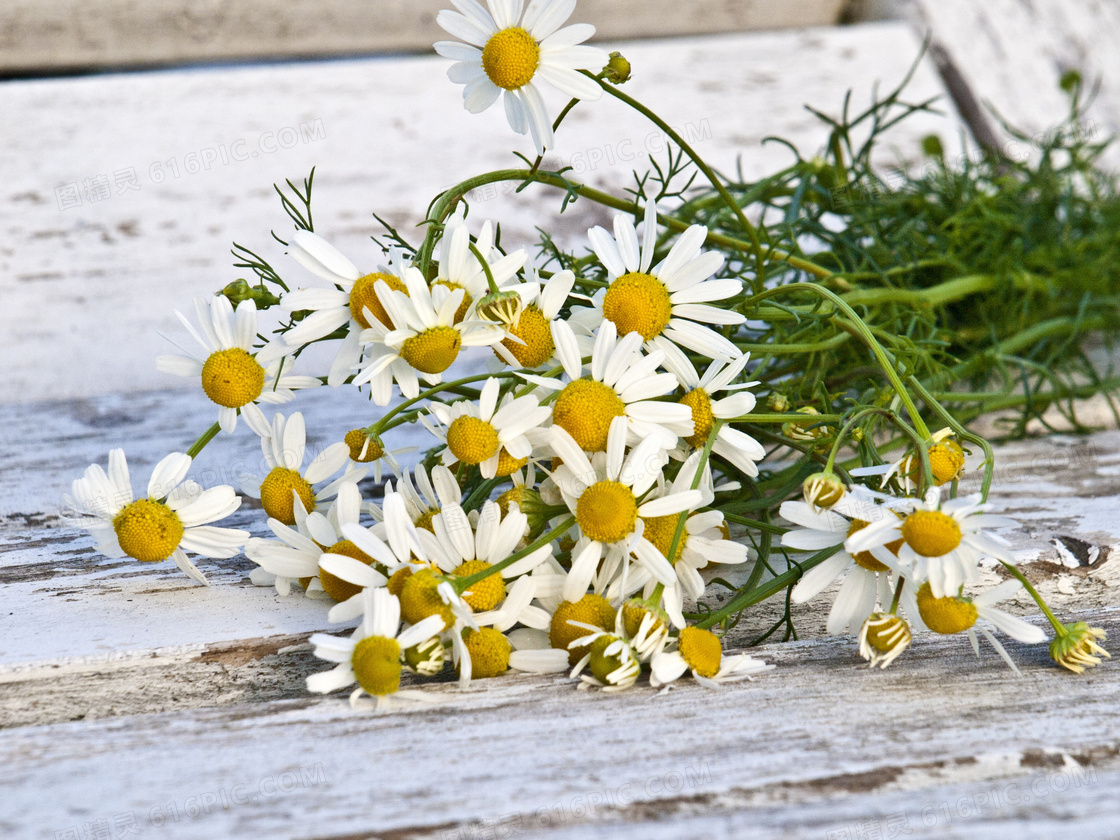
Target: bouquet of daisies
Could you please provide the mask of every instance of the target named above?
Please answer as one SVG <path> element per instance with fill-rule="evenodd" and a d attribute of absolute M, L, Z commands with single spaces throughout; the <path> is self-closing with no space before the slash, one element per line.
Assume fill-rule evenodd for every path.
<path fill-rule="evenodd" d="M 718 176 L 666 122 L 620 90 L 631 70 L 623 57 L 585 45 L 593 27 L 566 24 L 575 0 L 455 1 L 437 20 L 456 39 L 435 44 L 471 113 L 502 101 L 511 128 L 531 135 L 538 157 L 524 166 L 473 177 L 439 195 L 428 210 L 425 239 L 415 246 L 393 231 L 388 247 L 346 256 L 313 231 L 310 208 L 313 176 L 281 196 L 295 229 L 280 237 L 290 261 L 279 268 L 241 248 L 255 282 L 237 281 L 179 317 L 199 352 L 160 357 L 160 370 L 194 379 L 216 408 L 216 420 L 185 453 L 172 453 L 156 465 L 143 498 L 135 497 L 124 453 L 119 448 L 73 483 L 71 505 L 85 517 L 106 556 L 173 562 L 202 585 L 207 582 L 188 554 L 221 559 L 243 554 L 256 565 L 251 581 L 287 597 L 317 597 L 341 635 L 313 634 L 314 654 L 334 666 L 307 679 L 313 693 L 352 687 L 351 703 L 383 709 L 391 699 L 424 699 L 423 691 L 400 689 L 403 671 L 422 679 L 454 667 L 462 685 L 509 672 L 569 672 L 584 687 L 618 692 L 644 679 L 658 688 L 690 675 L 705 687 L 748 678 L 772 667 L 746 654 L 726 655 L 720 637 L 744 611 L 774 595 L 805 603 L 842 579 L 828 618 L 828 632 L 852 635 L 869 663 L 887 667 L 922 633 L 983 635 L 1014 669 L 995 632 L 1030 644 L 1047 640 L 1043 629 L 994 606 L 1025 588 L 1051 621 L 1053 659 L 1074 672 L 1100 663 L 1102 631 L 1058 622 L 1020 571 L 1000 530 L 1016 523 L 988 511 L 992 450 L 944 406 L 904 343 L 850 296 L 859 278 L 768 229 L 765 212 L 776 200 Z M 673 140 L 668 162 L 624 197 L 611 195 L 541 166 L 565 115 L 607 93 L 652 119 Z M 611 229 L 592 227 L 575 253 L 564 252 L 547 237 L 539 255 L 503 246 L 493 223 L 468 217 L 467 193 L 500 180 L 557 190 L 565 204 L 589 201 L 615 209 Z M 258 435 L 267 475 L 243 477 L 239 491 L 260 500 L 268 536 L 216 525 L 242 504 L 234 487 L 203 488 L 187 477 L 194 458 L 220 433 Z M 370 401 L 371 424 L 332 431 L 336 442 L 310 458 L 303 414 L 285 409 L 297 390 L 349 388 Z M 419 463 L 407 470 L 384 436 L 402 425 L 430 444 Z M 968 444 L 986 453 L 980 493 L 958 495 Z M 297 357 L 313 343 L 332 347 L 329 369 L 297 374 Z M 1006 582 L 978 592 L 981 562 L 1002 564 Z M 544 97 L 551 87 L 572 100 L 554 119 Z M 706 184 L 689 192 L 671 184 L 688 172 Z M 800 170 L 822 181 L 829 166 L 815 159 Z M 858 367 L 869 384 L 834 377 Z"/>

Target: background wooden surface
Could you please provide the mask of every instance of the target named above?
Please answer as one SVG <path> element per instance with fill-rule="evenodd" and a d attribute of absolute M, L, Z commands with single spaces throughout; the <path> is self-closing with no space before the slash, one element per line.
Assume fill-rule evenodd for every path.
<path fill-rule="evenodd" d="M 1024 672 L 1017 678 L 986 648 L 977 660 L 963 638 L 923 638 L 887 672 L 869 672 L 849 639 L 822 637 L 831 593 L 793 611 L 802 641 L 755 650 L 778 669 L 718 693 L 683 684 L 662 697 L 645 688 L 614 697 L 579 692 L 563 677 L 509 677 L 460 691 L 452 684 L 431 686 L 435 706 L 384 718 L 352 713 L 342 697 L 309 697 L 302 680 L 322 666 L 300 644 L 311 631 L 327 629 L 323 604 L 249 585 L 247 560 L 200 562 L 215 586 L 198 588 L 171 566 L 107 560 L 65 519 L 60 496 L 83 467 L 125 443 L 136 481 L 169 449 L 186 447 L 213 416 L 203 398 L 154 372 L 153 357 L 168 347 L 155 330 L 179 335 L 171 311 L 235 278 L 227 252 L 231 237 L 284 261 L 266 233 L 284 222 L 269 185 L 318 164 L 317 228 L 362 264 L 376 210 L 403 228 L 415 222 L 433 193 L 465 176 L 510 163 L 517 144 L 498 113 L 468 116 L 435 58 L 398 58 L 0 83 L 7 130 L 0 143 L 0 348 L 6 368 L 0 391 L 0 749 L 0 836 L 19 838 L 407 838 L 768 837 L 852 840 L 923 836 L 974 838 L 1120 838 L 1120 731 L 1113 706 L 1120 678 L 1110 664 L 1078 677 L 1055 669 L 1042 646 L 1008 645 Z M 761 137 L 783 133 L 812 153 L 823 137 L 801 102 L 834 112 L 847 88 L 864 102 L 874 81 L 891 86 L 914 60 L 926 24 L 975 101 L 1003 102 L 1002 110 L 1049 119 L 1042 76 L 1020 77 L 1017 50 L 1068 50 L 1074 28 L 1086 38 L 1077 59 L 1106 73 L 1099 114 L 1113 107 L 1111 53 L 1100 50 L 1114 12 L 1085 0 L 1056 15 L 1051 2 L 1006 1 L 1000 17 L 916 1 L 908 20 L 851 27 L 620 44 L 638 71 L 629 91 L 669 116 L 717 166 L 757 175 L 787 159 Z M 1022 524 L 1009 534 L 1027 574 L 1066 620 L 1085 619 L 1120 635 L 1120 431 L 1052 437 L 1001 445 L 991 500 Z M 577 111 L 561 133 L 558 155 L 590 183 L 619 190 L 655 140 L 648 127 L 602 102 Z M 475 213 L 501 220 L 507 241 L 530 241 L 533 223 L 554 227 L 571 244 L 605 216 L 584 205 L 558 219 L 553 196 L 477 196 Z M 302 399 L 313 448 L 370 419 L 370 406 L 355 393 L 326 391 Z M 914 122 L 880 163 L 915 162 L 919 138 L 936 131 L 953 155 L 971 141 L 953 102 L 969 102 L 957 86 L 941 117 Z M 260 449 L 245 433 L 213 444 L 194 465 L 192 477 L 209 486 L 260 468 Z M 945 65 L 925 59 L 914 78 L 913 99 L 946 92 Z M 728 640 L 743 645 L 782 611 L 775 606 L 752 613 Z M 1005 33 L 999 26 L 1024 15 L 1048 25 Z M 55 188 L 72 184 L 83 201 L 65 208 Z M 246 508 L 233 518 L 260 533 L 259 513 Z M 117 188 L 116 173 L 132 169 L 140 189 Z M 87 199 L 100 174 L 109 182 L 109 198 Z M 1008 608 L 1029 615 L 1031 603 L 1020 597 Z"/>

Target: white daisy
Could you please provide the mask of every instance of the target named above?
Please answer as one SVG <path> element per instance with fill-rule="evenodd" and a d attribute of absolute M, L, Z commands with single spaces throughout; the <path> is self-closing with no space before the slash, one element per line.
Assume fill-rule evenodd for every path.
<path fill-rule="evenodd" d="M 677 640 L 677 649 L 663 652 L 653 657 L 651 664 L 650 685 L 656 688 L 669 685 L 690 669 L 696 682 L 708 688 L 718 688 L 725 683 L 751 678 L 757 674 L 774 669 L 774 666 L 745 654 L 723 657 L 721 640 L 709 631 L 695 627 L 687 627 L 682 629 Z"/>
<path fill-rule="evenodd" d="M 446 32 L 468 43 L 444 40 L 433 45 L 437 53 L 456 62 L 447 72 L 452 82 L 465 85 L 463 96 L 466 109 L 475 114 L 488 109 L 504 91 L 505 114 L 512 129 L 522 135 L 529 129 L 539 153 L 554 144 L 552 122 L 539 89 L 542 81 L 577 99 L 596 100 L 603 94 L 598 84 L 577 71 L 599 71 L 609 58 L 601 49 L 580 45 L 594 34 L 594 27 L 585 23 L 560 28 L 575 8 L 575 0 L 534 0 L 522 16 L 523 0 L 488 0 L 489 12 L 474 0 L 451 0 L 459 12 L 440 11 L 436 21 Z"/>
<path fill-rule="evenodd" d="M 693 448 L 704 446 L 716 419 L 727 421 L 744 415 L 753 410 L 756 402 L 754 394 L 741 389 L 752 387 L 758 382 L 731 384 L 742 372 L 749 358 L 749 354 L 745 354 L 729 364 L 716 361 L 709 365 L 703 377 L 699 377 L 691 362 L 685 356 L 674 372 L 686 393 L 679 401 L 691 408 L 694 425 L 694 435 L 684 439 L 684 443 Z M 765 449 L 754 438 L 725 422 L 721 425 L 711 450 L 751 478 L 758 476 L 757 463 L 765 457 Z M 719 391 L 734 392 L 720 399 L 712 399 Z M 685 451 L 682 445 L 680 455 Z"/>
<path fill-rule="evenodd" d="M 258 328 L 257 312 L 253 300 L 245 300 L 234 310 L 228 298 L 216 294 L 208 300 L 199 297 L 194 300 L 196 316 L 202 331 L 201 335 L 181 313 L 176 312 L 177 317 L 208 355 L 204 359 L 193 356 L 160 355 L 155 362 L 161 372 L 200 379 L 204 393 L 219 407 L 218 420 L 223 431 L 232 432 L 236 427 L 238 413 L 242 414 L 252 429 L 259 435 L 268 434 L 269 425 L 257 403 L 279 404 L 292 400 L 294 390 L 316 387 L 321 384 L 318 378 L 283 374 L 290 350 L 277 341 L 253 355 L 252 351 Z"/>
<path fill-rule="evenodd" d="M 550 408 L 540 405 L 536 397 L 529 395 L 516 398 L 509 392 L 498 408 L 498 401 L 501 382 L 491 377 L 482 387 L 477 404 L 469 399 L 450 404 L 434 403 L 429 407 L 430 414 L 442 425 L 436 426 L 420 416 L 426 427 L 446 445 L 442 458 L 443 465 L 450 466 L 457 462 L 479 466 L 483 477 L 489 479 L 496 476 L 503 451 L 512 460 L 520 462 L 532 453 L 533 447 L 526 434 L 539 426 L 551 416 Z"/>
<path fill-rule="evenodd" d="M 432 386 L 441 383 L 441 376 L 456 360 L 462 347 L 491 345 L 505 338 L 505 330 L 494 323 L 472 320 L 456 322 L 456 312 L 465 299 L 466 289 L 436 285 L 429 289 L 418 269 L 410 268 L 405 273 L 406 294 L 392 290 L 380 280 L 375 286 L 377 295 L 390 319 L 391 329 L 377 319 L 361 334 L 360 343 L 371 345 L 365 367 L 354 379 L 355 386 L 370 383 L 372 400 L 378 405 L 387 405 L 392 395 L 392 382 L 396 380 L 405 398 L 418 396 L 420 376 Z"/>
<path fill-rule="evenodd" d="M 212 558 L 223 559 L 235 556 L 249 537 L 248 531 L 209 525 L 235 512 L 242 502 L 231 487 L 224 485 L 205 490 L 193 480 L 184 480 L 193 460 L 187 454 L 171 453 L 156 464 L 148 484 L 146 498 L 134 499 L 126 458 L 121 448 L 109 452 L 108 473 L 97 463 L 87 468 L 82 478 L 73 481 L 67 504 L 88 519 L 78 520 L 89 529 L 96 540 L 98 552 L 113 558 L 128 556 L 144 562 L 158 562 L 171 558 L 181 570 L 197 582 L 208 585 L 206 578 L 187 557 L 186 551 Z"/>
<path fill-rule="evenodd" d="M 403 651 L 427 640 L 439 633 L 443 625 L 442 617 L 433 615 L 405 629 L 400 630 L 400 605 L 398 599 L 383 588 L 370 588 L 361 593 L 365 603 L 362 622 L 349 639 L 322 634 L 311 635 L 315 655 L 330 662 L 338 663 L 334 669 L 307 677 L 307 689 L 314 693 L 328 693 L 358 682 L 358 687 L 349 695 L 352 708 L 368 707 L 369 701 L 362 701 L 363 694 L 375 699 L 372 708 L 384 712 L 390 707 L 390 698 L 426 700 L 422 692 L 399 690 Z"/>
<path fill-rule="evenodd" d="M 538 387 L 559 392 L 552 404 L 554 426 L 562 427 L 585 451 L 598 452 L 605 450 L 611 422 L 616 417 L 625 417 L 631 444 L 651 438 L 666 450 L 675 446 L 679 437 L 693 434 L 692 410 L 686 405 L 655 400 L 677 388 L 677 379 L 670 373 L 655 373 L 665 357 L 659 349 L 644 357 L 641 351 L 641 337 L 634 332 L 618 340 L 613 322 L 604 322 L 596 333 L 589 374 L 584 378 L 582 356 L 574 332 L 565 321 L 553 321 L 552 334 L 568 381 L 529 374 L 519 374 Z"/>
<path fill-rule="evenodd" d="M 680 236 L 664 260 L 651 268 L 657 241 L 657 204 L 649 198 L 646 203 L 643 236 L 640 252 L 638 236 L 630 214 L 619 214 L 614 217 L 614 238 L 599 225 L 587 232 L 594 251 L 607 271 L 611 286 L 593 297 L 594 308 L 573 310 L 572 320 L 586 329 L 595 329 L 604 319 L 614 323 L 620 335 L 638 331 L 646 343 L 647 352 L 658 348 L 666 354 L 666 368 L 675 372 L 685 368 L 687 358 L 681 346 L 709 358 L 729 362 L 739 358 L 742 352 L 724 336 L 704 325 L 740 325 L 746 320 L 742 314 L 709 303 L 733 297 L 741 291 L 742 283 L 734 278 L 709 279 L 723 264 L 724 256 L 716 251 L 700 252 L 708 229 L 700 225 L 692 225 Z"/>
<path fill-rule="evenodd" d="M 243 474 L 239 478 L 243 493 L 260 500 L 267 515 L 289 526 L 296 523 L 295 511 L 298 506 L 308 513 L 319 507 L 326 507 L 326 500 L 333 498 L 344 483 L 360 481 L 366 474 L 366 467 L 352 467 L 334 481 L 327 480 L 349 462 L 349 448 L 344 441 L 332 444 L 317 454 L 305 470 L 301 469 L 307 453 L 305 420 L 301 412 L 295 412 L 286 418 L 279 413 L 274 414 L 269 434 L 260 438 L 264 461 L 269 470 L 265 477 Z"/>

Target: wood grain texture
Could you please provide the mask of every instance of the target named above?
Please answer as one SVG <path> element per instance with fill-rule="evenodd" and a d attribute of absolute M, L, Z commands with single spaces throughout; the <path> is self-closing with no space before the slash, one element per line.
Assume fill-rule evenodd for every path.
<path fill-rule="evenodd" d="M 377 52 L 430 51 L 432 43 L 448 36 L 435 22 L 438 11 L 452 6 L 445 0 L 322 0 L 311 5 L 273 0 L 105 0 L 94 5 L 73 0 L 11 0 L 0 7 L 0 73 L 136 65 L 163 65 L 188 62 L 265 58 L 271 60 Z M 666 0 L 583 0 L 573 21 L 595 24 L 599 39 L 648 37 L 825 25 L 837 22 L 844 0 L 695 0 L 687 5 Z"/>
<path fill-rule="evenodd" d="M 411 237 L 433 195 L 468 176 L 519 164 L 510 149 L 531 155 L 529 142 L 511 133 L 499 108 L 474 117 L 461 106 L 460 90 L 446 80 L 447 61 L 435 58 L 397 58 L 5 83 L 0 88 L 0 107 L 10 127 L 0 148 L 0 242 L 0 347 L 7 374 L 0 383 L 0 403 L 174 387 L 181 381 L 154 370 L 154 355 L 175 350 L 158 333 L 183 337 L 172 310 L 189 308 L 191 296 L 211 293 L 239 276 L 228 253 L 231 239 L 261 252 L 296 285 L 319 282 L 290 262 L 268 233 L 288 229 L 271 184 L 304 177 L 317 164 L 316 228 L 362 266 L 375 258 L 368 236 L 381 231 L 369 214 L 376 211 Z M 777 144 L 761 144 L 767 135 L 785 135 L 811 156 L 827 137 L 817 119 L 800 107 L 806 102 L 835 115 L 850 88 L 855 108 L 867 104 L 876 81 L 885 87 L 899 82 L 920 51 L 918 42 L 902 23 L 838 29 L 722 36 L 622 45 L 636 72 L 625 90 L 667 117 L 715 167 L 755 177 L 789 164 L 790 152 Z M 577 107 L 563 126 L 548 165 L 572 165 L 572 178 L 619 193 L 633 183 L 632 169 L 647 170 L 649 153 L 663 157 L 661 134 L 613 99 Z M 610 217 L 588 202 L 578 202 L 559 218 L 560 195 L 542 188 L 508 196 L 499 191 L 474 195 L 473 213 L 500 221 L 507 246 L 536 245 L 538 225 L 553 232 L 560 242 L 581 247 L 586 230 Z M 950 153 L 959 148 L 959 122 L 930 115 L 906 121 L 883 150 L 882 164 L 915 159 L 922 135 L 939 132 Z M 921 64 L 909 94 L 917 101 L 943 92 L 934 67 Z M 111 197 L 90 203 L 82 194 L 101 175 Z M 56 187 L 76 189 L 82 204 L 62 209 Z M 139 188 L 126 187 L 130 171 Z"/>

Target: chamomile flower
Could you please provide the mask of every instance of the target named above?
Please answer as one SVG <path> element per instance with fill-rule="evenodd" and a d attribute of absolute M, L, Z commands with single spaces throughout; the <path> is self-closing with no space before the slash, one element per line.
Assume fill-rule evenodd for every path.
<path fill-rule="evenodd" d="M 436 426 L 421 416 L 422 420 L 432 433 L 446 444 L 442 459 L 443 464 L 449 466 L 457 462 L 479 466 L 483 477 L 489 479 L 496 476 L 503 451 L 515 461 L 528 458 L 534 448 L 526 434 L 541 425 L 552 412 L 531 395 L 515 398 L 509 393 L 499 406 L 500 381 L 491 377 L 482 387 L 477 404 L 469 400 L 462 400 L 451 404 L 433 403 L 428 410 L 440 425 Z"/>
<path fill-rule="evenodd" d="M 521 296 L 523 308 L 517 322 L 507 330 L 509 337 L 492 346 L 496 355 L 513 368 L 535 369 L 547 365 L 555 359 L 556 349 L 550 325 L 555 321 L 572 290 L 575 279 L 573 272 L 569 270 L 558 271 L 542 285 L 536 269 L 531 268 L 528 282 L 508 287 L 509 291 L 515 292 Z"/>
<path fill-rule="evenodd" d="M 333 482 L 327 480 L 349 462 L 349 447 L 343 442 L 332 444 L 315 456 L 306 469 L 301 469 L 307 453 L 305 421 L 301 412 L 295 412 L 286 418 L 279 413 L 274 414 L 268 435 L 260 437 L 264 462 L 271 469 L 266 476 L 242 475 L 240 479 L 243 492 L 260 500 L 267 515 L 289 526 L 296 524 L 295 512 L 297 505 L 309 513 L 337 494 L 342 483 L 360 481 L 366 474 L 366 467 L 351 468 Z"/>
<path fill-rule="evenodd" d="M 908 507 L 900 509 L 905 518 L 886 516 L 849 536 L 844 546 L 849 553 L 868 551 L 902 540 L 897 555 L 900 568 L 909 577 L 929 581 L 934 596 L 939 598 L 958 594 L 964 584 L 977 582 L 979 562 L 982 556 L 990 556 L 1014 564 L 1015 559 L 1007 541 L 984 529 L 1017 526 L 1016 520 L 985 513 L 991 506 L 981 502 L 979 494 L 942 501 L 939 487 L 928 490 L 924 503 L 914 499 L 902 500 Z M 890 557 L 883 556 L 884 562 L 890 562 Z"/>
<path fill-rule="evenodd" d="M 613 237 L 602 227 L 591 228 L 588 235 L 596 255 L 607 270 L 611 286 L 593 297 L 594 308 L 573 311 L 572 320 L 587 329 L 594 329 L 605 320 L 614 322 L 619 334 L 638 332 L 646 343 L 647 352 L 658 349 L 665 353 L 667 368 L 675 373 L 684 368 L 688 360 L 681 347 L 709 358 L 729 362 L 739 358 L 742 352 L 726 338 L 706 325 L 722 326 L 742 324 L 746 319 L 741 313 L 709 304 L 732 297 L 741 291 L 741 281 L 734 279 L 710 279 L 724 263 L 724 257 L 719 251 L 700 252 L 708 229 L 700 225 L 692 225 L 680 236 L 664 260 L 651 267 L 657 240 L 657 204 L 651 199 L 646 201 L 643 237 L 640 250 L 638 236 L 629 214 L 615 215 Z"/>
<path fill-rule="evenodd" d="M 431 285 L 441 285 L 451 290 L 462 289 L 466 292 L 456 312 L 455 318 L 456 322 L 464 320 L 477 302 L 489 292 L 489 283 L 485 269 L 470 247 L 471 241 L 466 221 L 460 216 L 453 216 L 448 221 L 440 241 L 440 249 L 437 262 L 438 272 Z M 496 286 L 500 289 L 512 279 L 525 263 L 527 253 L 523 248 L 504 256 L 493 248 L 493 224 L 487 219 L 482 225 L 474 245 L 486 261 Z"/>
<path fill-rule="evenodd" d="M 720 639 L 707 630 L 692 626 L 681 629 L 675 650 L 661 652 L 651 659 L 650 685 L 656 688 L 671 684 L 690 669 L 694 679 L 706 688 L 718 688 L 725 683 L 751 678 L 755 675 L 771 670 L 776 667 L 748 655 L 724 656 Z"/>
<path fill-rule="evenodd" d="M 603 93 L 598 84 L 577 71 L 582 70 L 599 71 L 609 58 L 601 49 L 582 45 L 596 30 L 587 23 L 560 28 L 575 7 L 573 0 L 534 0 L 522 16 L 523 0 L 488 0 L 488 11 L 475 0 L 451 0 L 459 12 L 444 10 L 437 15 L 437 22 L 446 32 L 466 42 L 442 41 L 434 45 L 437 53 L 456 62 L 447 72 L 452 82 L 465 85 L 463 93 L 464 105 L 471 113 L 481 113 L 502 96 L 507 120 L 514 131 L 522 135 L 529 129 L 539 153 L 553 145 L 552 121 L 540 92 L 543 82 L 576 99 L 595 100 Z"/>
<path fill-rule="evenodd" d="M 292 235 L 288 253 L 302 266 L 317 276 L 334 284 L 334 289 L 301 288 L 283 295 L 280 306 L 287 312 L 304 311 L 309 313 L 283 336 L 284 342 L 293 349 L 345 328 L 346 333 L 332 362 L 327 381 L 332 388 L 341 385 L 359 364 L 362 354 L 360 339 L 361 331 L 370 327 L 371 317 L 389 325 L 388 317 L 376 294 L 375 287 L 378 281 L 384 282 L 390 289 L 405 293 L 406 289 L 401 277 L 407 267 L 400 249 L 389 249 L 388 265 L 379 265 L 376 271 L 364 274 L 346 257 L 321 237 L 309 231 L 299 230 Z"/>
<path fill-rule="evenodd" d="M 696 506 L 703 498 L 701 491 L 691 489 L 643 500 L 656 481 L 662 464 L 660 445 L 655 438 L 647 438 L 625 455 L 626 421 L 620 417 L 611 422 L 605 453 L 596 453 L 591 461 L 568 432 L 558 426 L 552 427 L 552 447 L 563 462 L 551 476 L 576 521 L 581 537 L 572 551 L 572 564 L 563 593 L 565 600 L 574 601 L 583 595 L 592 581 L 598 577 L 597 589 L 602 590 L 612 582 L 601 574 L 600 563 L 606 553 L 612 577 L 627 574 L 631 554 L 654 579 L 670 587 L 677 581 L 676 573 L 667 559 L 643 534 L 646 519 L 676 514 Z"/>
<path fill-rule="evenodd" d="M 208 585 L 206 578 L 187 557 L 186 551 L 212 558 L 225 559 L 236 555 L 250 535 L 247 531 L 210 525 L 237 510 L 241 502 L 232 487 L 224 485 L 205 490 L 193 480 L 184 480 L 193 460 L 187 454 L 171 453 L 156 464 L 148 484 L 146 498 L 134 499 L 127 462 L 123 450 L 115 449 L 109 452 L 108 473 L 97 463 L 87 468 L 82 477 L 73 481 L 67 503 L 86 518 L 79 521 L 89 528 L 97 543 L 97 550 L 111 559 L 127 556 L 143 562 L 158 562 L 171 558 L 182 571 L 197 582 Z"/>
<path fill-rule="evenodd" d="M 925 624 L 932 632 L 948 635 L 966 632 L 975 652 L 979 657 L 979 642 L 976 634 L 977 630 L 985 636 L 1005 662 L 1018 674 L 1018 669 L 1005 650 L 990 630 L 976 623 L 980 618 L 993 624 L 997 629 L 1023 643 L 1034 644 L 1046 641 L 1047 635 L 1042 629 L 1004 611 L 997 609 L 993 605 L 1014 595 L 1022 588 L 1018 580 L 1008 580 L 973 598 L 968 598 L 955 595 L 936 597 L 928 581 L 922 584 L 917 593 L 917 607 Z"/>
<path fill-rule="evenodd" d="M 456 321 L 456 312 L 465 299 L 466 289 L 435 285 L 429 289 L 418 269 L 408 268 L 404 277 L 407 294 L 391 290 L 380 281 L 376 285 L 377 294 L 389 317 L 391 328 L 377 320 L 361 333 L 360 342 L 373 345 L 364 368 L 354 379 L 354 385 L 371 384 L 371 399 L 378 405 L 387 405 L 392 395 L 392 381 L 396 381 L 405 397 L 412 398 L 419 394 L 419 378 L 432 385 L 441 383 L 441 374 L 454 363 L 463 347 L 492 345 L 505 337 L 505 329 L 493 323 L 473 320 Z"/>
<path fill-rule="evenodd" d="M 311 675 L 307 679 L 308 690 L 314 693 L 326 693 L 358 683 L 358 687 L 350 695 L 351 708 L 369 707 L 369 700 L 363 701 L 363 694 L 374 699 L 372 707 L 378 711 L 388 711 L 393 696 L 400 699 L 425 699 L 422 692 L 400 690 L 402 652 L 437 635 L 442 628 L 442 620 L 437 614 L 400 630 L 400 605 L 397 598 L 382 588 L 369 588 L 361 594 L 365 602 L 362 621 L 350 639 L 315 633 L 310 639 L 317 657 L 338 664 L 332 670 Z"/>
<path fill-rule="evenodd" d="M 175 312 L 180 321 L 208 355 L 203 359 L 193 356 L 164 355 L 157 357 L 157 370 L 175 375 L 199 378 L 204 392 L 219 408 L 218 421 L 224 431 L 233 432 L 240 412 L 257 435 L 268 433 L 269 425 L 257 403 L 278 404 L 291 401 L 294 390 L 316 387 L 322 383 L 315 377 L 289 375 L 282 371 L 291 361 L 286 357 L 291 349 L 273 345 L 254 355 L 253 345 L 258 329 L 257 311 L 253 300 L 242 301 L 235 311 L 227 296 L 215 295 L 209 299 L 195 298 L 195 310 L 202 334 L 180 313 Z"/>
<path fill-rule="evenodd" d="M 693 434 L 692 410 L 687 406 L 653 399 L 675 391 L 677 380 L 671 373 L 655 373 L 665 356 L 660 349 L 646 356 L 641 353 L 641 337 L 633 332 L 619 340 L 613 322 L 604 322 L 596 333 L 589 376 L 583 376 L 582 356 L 574 333 L 566 322 L 556 320 L 552 325 L 552 333 L 568 382 L 529 374 L 521 374 L 525 379 L 542 388 L 560 391 L 552 404 L 554 426 L 564 429 L 584 451 L 604 452 L 612 421 L 620 416 L 625 419 L 631 443 L 652 438 L 665 450 L 675 446 L 679 437 Z"/>
<path fill-rule="evenodd" d="M 701 378 L 687 357 L 679 360 L 674 372 L 686 392 L 678 401 L 691 409 L 694 426 L 694 434 L 684 439 L 684 443 L 693 448 L 703 447 L 708 439 L 715 420 L 730 420 L 749 413 L 756 405 L 755 395 L 744 390 L 758 383 L 754 382 L 731 384 L 742 372 L 749 358 L 749 353 L 730 363 L 712 362 Z M 765 457 L 765 449 L 754 438 L 725 422 L 721 425 L 711 451 L 729 462 L 746 475 L 753 477 L 758 475 L 757 463 Z M 713 398 L 721 391 L 729 394 L 719 399 Z"/>

